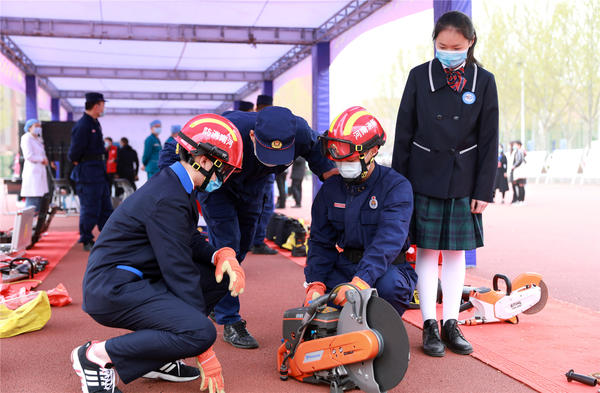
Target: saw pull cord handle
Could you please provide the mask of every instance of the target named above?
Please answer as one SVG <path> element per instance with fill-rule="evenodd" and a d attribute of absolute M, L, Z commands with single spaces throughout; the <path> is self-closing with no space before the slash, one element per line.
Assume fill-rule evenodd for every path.
<path fill-rule="evenodd" d="M 573 369 L 572 369 L 565 374 L 568 382 L 570 382 L 573 380 L 577 381 L 590 386 L 596 386 L 597 382 L 597 379 L 591 376 L 579 374 L 575 373 Z"/>
<path fill-rule="evenodd" d="M 498 284 L 498 280 L 501 279 L 505 282 L 506 286 L 506 295 L 510 295 L 512 291 L 512 288 L 511 283 L 508 277 L 502 274 L 495 274 L 493 278 L 493 289 L 496 291 L 500 290 L 499 289 Z"/>

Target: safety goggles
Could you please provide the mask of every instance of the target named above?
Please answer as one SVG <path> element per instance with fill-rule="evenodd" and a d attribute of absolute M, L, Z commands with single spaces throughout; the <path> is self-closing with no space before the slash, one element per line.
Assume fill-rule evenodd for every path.
<path fill-rule="evenodd" d="M 328 130 L 318 137 L 321 142 L 321 149 L 324 156 L 330 155 L 333 159 L 339 160 L 347 158 L 356 153 L 363 154 L 373 147 L 381 144 L 381 137 L 377 136 L 359 145 L 354 144 L 347 140 L 336 138 L 328 137 Z"/>

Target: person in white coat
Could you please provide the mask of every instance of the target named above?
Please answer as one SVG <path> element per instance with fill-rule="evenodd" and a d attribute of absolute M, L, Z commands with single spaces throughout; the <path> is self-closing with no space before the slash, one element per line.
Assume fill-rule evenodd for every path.
<path fill-rule="evenodd" d="M 22 174 L 21 196 L 26 198 L 26 206 L 34 206 L 36 215 L 39 211 L 42 198 L 49 191 L 46 165 L 48 165 L 48 160 L 46 155 L 42 137 L 42 131 L 40 122 L 36 119 L 29 119 L 25 124 L 24 130 L 25 132 L 21 139 L 21 147 L 25 161 Z"/>

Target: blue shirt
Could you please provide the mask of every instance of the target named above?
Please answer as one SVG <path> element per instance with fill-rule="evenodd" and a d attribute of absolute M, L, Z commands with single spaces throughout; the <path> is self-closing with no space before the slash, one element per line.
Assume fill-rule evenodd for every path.
<path fill-rule="evenodd" d="M 313 203 L 311 229 L 305 275 L 307 282 L 321 281 L 325 282 L 329 273 L 335 269 L 357 269 L 352 273 L 372 286 L 388 269 L 390 265 L 402 251 L 408 249 L 408 231 L 413 208 L 413 194 L 411 185 L 406 178 L 390 168 L 376 165 L 372 173 L 365 182 L 357 185 L 347 185 L 339 175 L 333 176 L 324 182 Z M 364 249 L 364 254 L 357 266 L 337 251 L 336 244 L 341 248 Z"/>

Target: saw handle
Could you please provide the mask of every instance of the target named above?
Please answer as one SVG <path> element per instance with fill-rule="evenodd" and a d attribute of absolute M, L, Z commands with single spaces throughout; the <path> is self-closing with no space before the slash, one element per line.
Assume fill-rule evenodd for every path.
<path fill-rule="evenodd" d="M 593 377 L 585 375 L 574 373 L 574 369 L 572 369 L 566 373 L 567 381 L 570 382 L 573 380 L 577 381 L 590 386 L 596 386 L 597 382 L 597 379 Z"/>
<path fill-rule="evenodd" d="M 501 279 L 505 282 L 506 288 L 506 295 L 510 295 L 512 291 L 512 288 L 511 283 L 508 277 L 502 274 L 495 274 L 493 278 L 493 289 L 496 291 L 500 290 L 499 289 L 498 284 L 498 280 Z"/>

